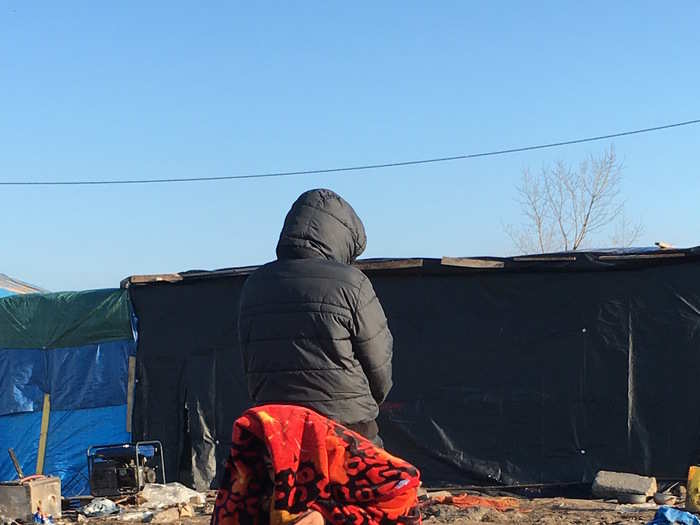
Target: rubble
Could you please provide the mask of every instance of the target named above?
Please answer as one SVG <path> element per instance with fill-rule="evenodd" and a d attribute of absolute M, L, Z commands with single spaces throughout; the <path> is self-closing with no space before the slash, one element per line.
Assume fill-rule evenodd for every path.
<path fill-rule="evenodd" d="M 654 502 L 659 505 L 666 505 L 673 506 L 677 500 L 676 496 L 670 493 L 666 492 L 657 492 L 654 496 Z"/>
<path fill-rule="evenodd" d="M 107 498 L 94 498 L 89 504 L 82 508 L 82 514 L 87 517 L 102 517 L 120 513 L 120 508 L 111 500 Z"/>
<path fill-rule="evenodd" d="M 462 525 L 482 523 L 509 525 L 530 525 L 543 524 L 550 525 L 594 523 L 601 525 L 642 525 L 651 521 L 660 507 L 652 502 L 641 504 L 618 504 L 610 501 L 557 498 L 528 499 L 519 497 L 515 498 L 499 496 L 485 497 L 478 492 L 456 495 L 451 491 L 426 490 L 420 501 L 425 525 Z M 56 525 L 70 525 L 70 520 L 89 525 L 117 525 L 121 523 L 135 525 L 143 523 L 182 525 L 209 525 L 216 492 L 200 493 L 175 484 L 169 486 L 151 487 L 146 493 L 151 499 L 150 504 L 158 508 L 145 509 L 149 502 L 143 497 L 123 499 L 123 504 L 118 504 L 119 513 L 97 518 L 87 518 L 78 513 Z M 663 494 L 680 493 L 682 486 L 670 486 Z M 170 498 L 163 498 L 163 494 L 169 494 Z M 677 509 L 682 509 L 681 502 Z"/>
<path fill-rule="evenodd" d="M 108 520 L 113 523 L 119 522 L 130 523 L 177 523 L 184 519 L 191 520 L 200 520 L 203 525 L 209 521 L 214 506 L 215 492 L 203 493 L 190 489 L 179 483 L 170 483 L 166 484 L 147 484 L 141 492 L 133 496 L 123 497 L 115 500 L 107 498 L 94 498 L 71 519 L 80 523 L 88 523 L 95 519 Z"/>
<path fill-rule="evenodd" d="M 609 501 L 556 498 L 551 499 L 543 498 L 531 500 L 519 497 L 520 509 L 500 510 L 483 506 L 462 508 L 454 504 L 441 504 L 432 499 L 424 498 L 423 521 L 426 525 L 475 525 L 479 523 L 486 523 L 508 525 L 551 525 L 595 523 L 601 525 L 642 525 L 652 520 L 659 507 L 653 503 L 638 505 L 620 505 Z M 211 490 L 207 495 L 207 504 L 203 506 L 194 506 L 190 504 L 181 504 L 154 511 L 146 510 L 135 504 L 120 505 L 122 513 L 100 518 L 85 518 L 78 515 L 67 519 L 77 520 L 88 525 L 109 525 L 149 523 L 180 525 L 209 525 L 214 494 Z M 70 521 L 64 520 L 56 525 L 71 525 Z M 194 516 L 188 516 L 191 510 Z"/>
<path fill-rule="evenodd" d="M 154 518 L 154 514 L 152 511 L 136 510 L 132 511 L 126 510 L 121 513 L 118 517 L 118 521 L 129 522 L 140 522 L 145 523 L 150 522 Z"/>
<path fill-rule="evenodd" d="M 161 511 L 155 514 L 152 519 L 153 523 L 170 523 L 179 521 L 180 517 L 180 513 L 178 507 L 173 507 Z"/>
<path fill-rule="evenodd" d="M 184 505 L 177 508 L 179 508 L 179 514 L 180 518 L 187 517 L 194 517 L 194 510 L 191 505 L 187 504 Z"/>
<path fill-rule="evenodd" d="M 196 506 L 203 506 L 206 502 L 206 497 L 200 493 L 176 482 L 164 484 L 147 484 L 138 496 L 145 502 L 140 507 L 147 509 L 160 509 L 172 506 L 190 504 Z"/>

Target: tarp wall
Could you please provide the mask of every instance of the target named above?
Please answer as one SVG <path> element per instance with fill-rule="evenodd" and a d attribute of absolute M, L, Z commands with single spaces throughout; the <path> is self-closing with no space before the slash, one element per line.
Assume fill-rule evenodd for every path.
<path fill-rule="evenodd" d="M 697 380 L 700 375 L 700 258 L 697 250 L 687 252 L 682 260 L 621 265 L 600 262 L 540 264 L 486 271 L 428 267 L 367 272 L 387 313 L 395 339 L 394 388 L 381 411 L 380 429 L 388 449 L 421 467 L 426 484 L 589 482 L 600 467 L 668 477 L 683 477 L 700 447 L 700 413 L 697 409 Z M 245 276 L 184 276 L 181 282 L 130 287 L 130 292 L 140 325 L 138 384 L 135 412 L 135 432 L 141 437 L 164 440 L 169 477 L 204 487 L 216 480 L 228 447 L 232 422 L 248 405 L 235 332 L 236 306 Z"/>
<path fill-rule="evenodd" d="M 43 473 L 61 476 L 63 495 L 77 495 L 88 493 L 86 450 L 91 445 L 130 441 L 130 435 L 126 430 L 126 406 L 129 357 L 135 355 L 136 346 L 127 294 L 119 289 L 16 296 L 0 299 L 0 392 L 0 453 L 0 480 L 15 479 L 16 474 L 6 452 L 9 447 L 14 448 L 26 476 L 35 472 L 45 394 L 49 394 L 50 412 Z"/>

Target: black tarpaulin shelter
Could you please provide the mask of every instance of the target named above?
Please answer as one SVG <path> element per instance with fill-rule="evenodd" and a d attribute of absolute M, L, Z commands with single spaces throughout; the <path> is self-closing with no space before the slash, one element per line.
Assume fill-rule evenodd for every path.
<path fill-rule="evenodd" d="M 386 311 L 395 340 L 394 387 L 379 419 L 387 449 L 419 466 L 427 484 L 504 483 L 546 483 L 590 481 L 598 469 L 622 470 L 665 477 L 683 477 L 700 446 L 700 413 L 697 409 L 700 371 L 700 248 L 685 249 L 581 252 L 507 258 L 468 258 L 369 260 L 357 264 L 369 276 Z M 169 477 L 203 488 L 215 484 L 227 452 L 232 422 L 249 405 L 237 347 L 236 308 L 242 284 L 253 267 L 152 276 L 135 276 L 125 280 L 139 323 L 137 385 L 134 415 L 135 436 L 163 440 Z"/>

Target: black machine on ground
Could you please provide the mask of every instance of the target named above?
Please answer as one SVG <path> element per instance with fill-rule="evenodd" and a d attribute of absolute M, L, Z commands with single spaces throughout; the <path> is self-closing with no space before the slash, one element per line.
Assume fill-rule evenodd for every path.
<path fill-rule="evenodd" d="M 142 490 L 146 483 L 165 483 L 165 472 L 162 445 L 159 441 L 140 441 L 142 442 L 92 446 L 87 451 L 88 471 L 91 495 L 97 497 L 120 496 L 134 494 Z"/>

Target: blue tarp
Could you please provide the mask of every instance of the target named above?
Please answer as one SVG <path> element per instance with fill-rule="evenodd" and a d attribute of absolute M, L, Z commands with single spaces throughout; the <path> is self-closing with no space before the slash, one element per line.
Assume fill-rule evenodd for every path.
<path fill-rule="evenodd" d="M 49 350 L 29 349 L 0 349 L 0 375 L 12 388 L 0 388 L 0 415 L 4 415 L 30 411 L 41 411 L 44 393 L 51 393 L 51 410 L 69 410 L 118 405 L 126 403 L 128 357 L 136 354 L 134 341 L 115 341 L 84 346 Z"/>
<path fill-rule="evenodd" d="M 86 452 L 87 448 L 96 444 L 129 442 L 130 434 L 126 432 L 126 404 L 115 406 L 77 410 L 51 411 L 44 468 L 45 473 L 58 476 L 62 479 L 62 494 L 71 496 L 89 493 Z M 0 442 L 9 441 L 1 446 L 13 446 L 25 474 L 34 472 L 37 459 L 37 447 L 42 415 L 40 411 L 0 417 Z M 17 477 L 9 457 L 0 461 L 0 479 L 13 479 Z"/>
<path fill-rule="evenodd" d="M 14 330 L 12 341 L 23 335 L 26 321 L 27 342 L 43 331 L 51 332 L 51 326 L 46 327 L 47 319 L 66 333 L 72 333 L 71 341 L 84 339 L 79 345 L 53 348 L 0 348 L 0 475 L 0 480 L 15 479 L 16 473 L 5 451 L 13 447 L 26 476 L 35 472 L 44 398 L 48 393 L 51 406 L 43 473 L 61 477 L 63 494 L 69 496 L 89 493 L 86 450 L 92 445 L 128 442 L 131 436 L 126 430 L 128 359 L 136 354 L 134 335 L 126 339 L 103 341 L 91 340 L 114 331 L 100 329 L 100 312 L 104 311 L 105 291 L 56 296 L 55 305 L 50 295 L 36 295 L 36 301 L 42 301 L 42 316 L 34 322 L 27 301 L 33 301 L 28 295 L 21 307 L 25 317 L 20 330 Z M 5 304 L 2 311 L 8 317 L 5 324 L 20 317 L 13 317 L 14 302 Z M 123 291 L 115 290 L 106 292 L 114 295 L 113 301 L 123 301 Z M 115 325 L 114 308 L 111 316 L 105 323 L 106 327 Z M 129 326 L 128 309 L 123 309 L 127 316 L 125 321 Z M 72 319 L 66 319 L 66 312 L 70 312 Z"/>

